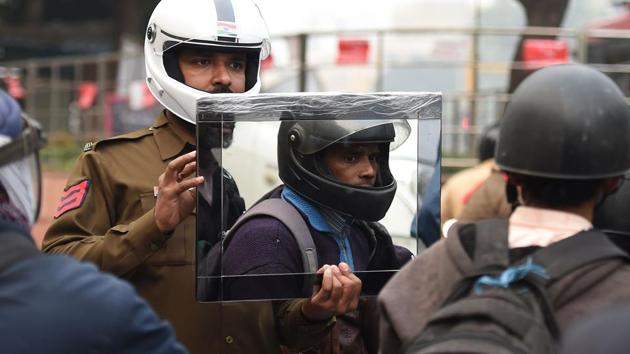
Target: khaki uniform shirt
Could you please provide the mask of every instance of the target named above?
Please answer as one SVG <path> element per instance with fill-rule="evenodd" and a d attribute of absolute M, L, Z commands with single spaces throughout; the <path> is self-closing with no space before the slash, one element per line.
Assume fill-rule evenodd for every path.
<path fill-rule="evenodd" d="M 470 199 L 472 195 L 490 175 L 490 173 L 495 164 L 493 159 L 489 159 L 473 167 L 461 171 L 451 176 L 444 184 L 441 191 L 441 214 L 442 224 L 449 219 L 458 219 L 463 209 Z"/>
<path fill-rule="evenodd" d="M 69 254 L 80 260 L 93 262 L 103 270 L 114 274 L 131 282 L 141 296 L 147 300 L 161 317 L 171 322 L 179 339 L 193 353 L 279 353 L 280 343 L 291 332 L 293 345 L 300 346 L 316 344 L 332 325 L 334 321 L 312 324 L 301 317 L 299 302 L 231 304 L 199 304 L 195 298 L 195 260 L 196 226 L 194 213 L 181 222 L 170 235 L 161 234 L 156 225 L 153 210 L 156 200 L 153 188 L 169 162 L 186 151 L 186 141 L 175 132 L 163 112 L 151 127 L 99 142 L 86 147 L 69 179 L 60 208 L 64 213 L 56 218 L 44 237 L 43 248 L 44 252 Z"/>
<path fill-rule="evenodd" d="M 461 212 L 458 218 L 459 221 L 469 223 L 489 218 L 508 218 L 512 211 L 512 206 L 508 203 L 506 195 L 506 183 L 501 172 L 497 169 L 493 169 L 488 177 L 477 190 L 475 190 Z"/>

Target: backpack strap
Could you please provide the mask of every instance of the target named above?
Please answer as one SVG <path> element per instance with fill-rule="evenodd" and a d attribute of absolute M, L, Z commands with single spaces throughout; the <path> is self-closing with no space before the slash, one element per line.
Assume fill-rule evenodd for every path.
<path fill-rule="evenodd" d="M 473 286 L 479 276 L 491 274 L 498 274 L 509 265 L 508 226 L 508 221 L 504 219 L 487 219 L 469 224 L 463 224 L 458 227 L 456 235 L 459 239 L 460 243 L 471 260 L 473 267 L 454 288 L 449 297 L 445 300 L 444 304 L 451 303 L 467 295 Z"/>
<path fill-rule="evenodd" d="M 238 220 L 230 230 L 226 236 L 223 244 L 226 248 L 231 237 L 236 231 L 241 226 L 247 221 L 255 217 L 268 216 L 275 218 L 284 224 L 289 230 L 296 241 L 301 252 L 303 267 L 305 273 L 316 273 L 318 269 L 318 262 L 316 248 L 308 226 L 300 213 L 288 202 L 280 198 L 270 198 L 260 202 L 245 212 Z"/>
<path fill-rule="evenodd" d="M 613 243 L 606 235 L 601 232 L 593 230 L 587 230 L 538 250 L 534 253 L 533 258 L 534 263 L 541 265 L 545 268 L 550 277 L 549 282 L 558 279 L 584 266 L 601 260 L 618 258 L 630 260 L 627 254 Z"/>
<path fill-rule="evenodd" d="M 475 223 L 475 246 L 472 259 L 475 270 L 482 270 L 494 267 L 505 267 L 509 266 L 508 225 L 508 220 L 504 219 L 487 219 Z"/>

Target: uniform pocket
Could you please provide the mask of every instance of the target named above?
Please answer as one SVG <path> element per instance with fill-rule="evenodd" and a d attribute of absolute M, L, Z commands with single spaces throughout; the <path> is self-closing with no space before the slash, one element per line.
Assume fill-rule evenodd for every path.
<path fill-rule="evenodd" d="M 188 237 L 191 237 L 185 234 L 190 232 L 186 226 L 189 217 L 177 226 L 170 238 L 168 239 L 154 255 L 149 258 L 147 262 L 154 265 L 173 265 L 192 264 L 192 253 L 189 255 L 187 251 Z M 155 207 L 156 199 L 153 192 L 140 193 L 140 202 L 144 213 L 151 211 Z M 194 238 L 194 229 L 192 237 Z"/>

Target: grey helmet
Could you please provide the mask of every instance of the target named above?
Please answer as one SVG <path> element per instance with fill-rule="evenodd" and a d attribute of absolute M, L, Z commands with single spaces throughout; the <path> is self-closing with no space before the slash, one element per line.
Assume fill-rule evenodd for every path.
<path fill-rule="evenodd" d="M 482 133 L 478 145 L 478 157 L 480 162 L 486 161 L 486 160 L 494 158 L 495 151 L 499 133 L 500 124 L 499 122 L 495 122 L 484 128 Z"/>
<path fill-rule="evenodd" d="M 362 220 L 375 221 L 382 219 L 390 206 L 396 192 L 396 182 L 389 168 L 389 151 L 401 145 L 410 134 L 410 125 L 404 120 L 296 120 L 282 122 L 279 129 L 277 147 L 278 154 L 279 176 L 284 183 L 300 195 L 315 203 Z M 380 156 L 378 160 L 379 168 L 375 186 L 371 187 L 355 186 L 343 183 L 335 179 L 323 164 L 321 152 L 331 145 L 340 144 L 379 143 Z"/>
<path fill-rule="evenodd" d="M 622 93 L 613 81 L 599 71 L 584 65 L 570 64 L 550 66 L 536 71 L 523 81 L 512 96 L 502 120 L 495 158 L 498 166 L 504 171 L 526 175 L 559 179 L 596 179 L 622 175 L 630 169 L 630 111 Z"/>

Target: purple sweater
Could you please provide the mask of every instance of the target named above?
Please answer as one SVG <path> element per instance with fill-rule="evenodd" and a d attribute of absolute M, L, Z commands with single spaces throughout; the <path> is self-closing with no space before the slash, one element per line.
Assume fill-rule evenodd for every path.
<path fill-rule="evenodd" d="M 223 293 L 225 299 L 280 299 L 307 297 L 311 294 L 304 294 L 304 282 L 312 279 L 299 273 L 304 272 L 300 249 L 294 237 L 283 223 L 273 217 L 257 217 L 243 224 L 232 237 L 223 257 L 223 275 L 232 275 L 275 274 L 262 277 L 242 277 L 223 280 Z M 374 298 L 360 300 L 359 310 L 338 317 L 337 326 L 322 344 L 320 349 L 339 346 L 343 352 L 362 353 L 376 353 L 378 346 L 377 316 Z M 356 273 L 369 269 L 391 269 L 391 264 L 402 265 L 411 258 L 411 253 L 406 249 L 392 245 L 390 238 L 388 242 L 378 241 L 356 224 L 353 224 L 348 237 Z M 331 236 L 318 232 L 307 223 L 316 248 L 319 267 L 325 264 L 338 264 L 340 260 L 338 243 Z M 375 242 L 379 245 L 377 249 L 385 252 L 373 252 L 376 256 L 370 260 Z M 279 192 L 271 196 L 277 197 Z M 380 263 L 387 266 L 379 267 Z"/>
<path fill-rule="evenodd" d="M 283 223 L 272 217 L 259 217 L 245 223 L 234 235 L 224 254 L 223 275 L 270 274 L 304 273 L 301 254 L 294 237 Z M 242 281 L 238 280 L 226 282 L 225 295 L 236 298 L 295 298 L 304 297 L 303 290 L 303 282 L 306 278 L 300 275 L 286 275 L 260 278 L 260 284 L 248 279 Z M 317 251 L 319 265 L 339 263 L 339 247 L 332 237 L 320 233 L 309 226 Z M 357 225 L 353 225 L 349 238 L 356 271 L 366 270 L 370 253 L 368 239 Z"/>

